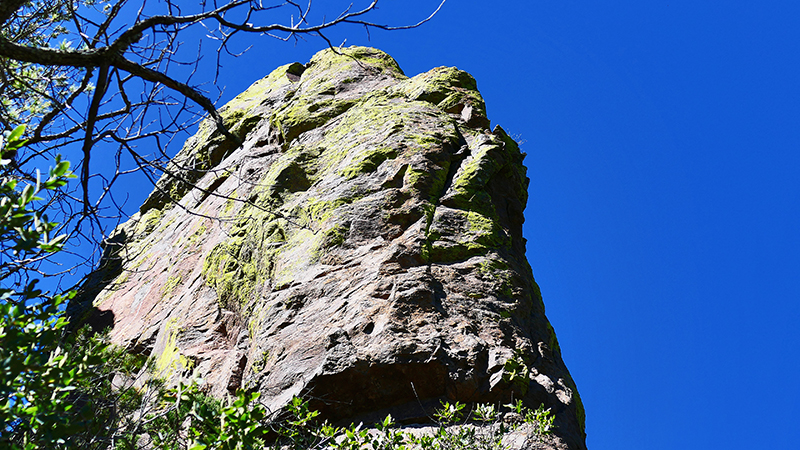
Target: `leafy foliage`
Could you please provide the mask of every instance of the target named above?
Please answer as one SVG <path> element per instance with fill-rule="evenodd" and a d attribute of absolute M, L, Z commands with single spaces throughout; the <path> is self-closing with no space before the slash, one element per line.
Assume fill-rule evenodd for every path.
<path fill-rule="evenodd" d="M 25 61 L 3 58 L 0 61 L 0 99 L 0 120 L 6 125 L 13 123 L 21 123 L 38 124 L 45 114 L 53 110 L 54 106 L 67 101 L 75 89 L 75 80 L 80 78 L 85 71 L 72 67 L 40 65 Z M 55 48 L 66 52 L 71 46 L 70 41 L 61 38 L 68 33 L 67 22 L 69 18 L 67 2 L 62 0 L 38 0 L 29 2 L 1 26 L 3 34 L 14 42 L 25 43 L 30 46 L 48 48 Z"/>
<path fill-rule="evenodd" d="M 38 280 L 32 280 L 22 290 L 5 284 L 12 280 L 14 275 L 43 255 L 57 251 L 63 246 L 64 236 L 51 237 L 51 233 L 57 224 L 49 221 L 43 211 L 33 208 L 34 202 L 42 200 L 37 194 L 63 186 L 71 176 L 68 162 L 57 159 L 46 180 L 42 182 L 38 173 L 34 183 L 21 186 L 18 180 L 6 175 L 0 181 L 0 253 L 3 258 L 0 264 L 0 276 L 4 283 L 0 290 L 0 390 L 0 421 L 8 425 L 0 436 L 0 443 L 12 449 L 56 448 L 72 441 L 79 431 L 91 428 L 90 424 L 94 419 L 89 402 L 84 401 L 75 392 L 77 386 L 91 374 L 90 368 L 102 362 L 99 353 L 88 352 L 78 355 L 62 344 L 62 336 L 67 323 L 60 310 L 73 293 L 46 298 L 36 286 Z M 19 126 L 6 136 L 0 151 L 3 155 L 15 151 L 25 143 L 20 139 L 25 127 Z M 12 161 L 2 158 L 2 170 Z"/>
<path fill-rule="evenodd" d="M 48 220 L 43 207 L 35 209 L 33 203 L 43 199 L 37 196 L 48 191 L 53 191 L 65 185 L 73 175 L 69 172 L 69 162 L 56 158 L 54 167 L 50 169 L 49 177 L 42 182 L 40 173 L 37 169 L 33 182 L 22 186 L 19 179 L 10 175 L 9 167 L 13 163 L 5 156 L 15 152 L 26 143 L 21 140 L 25 127 L 21 125 L 8 133 L 2 141 L 0 166 L 3 176 L 0 182 L 0 256 L 0 279 L 7 283 L 17 274 L 28 268 L 45 255 L 59 251 L 63 245 L 66 235 L 52 236 L 57 224 Z M 8 295 L 19 294 L 31 299 L 39 296 L 33 285 L 23 292 L 15 293 L 4 287 L 0 295 Z"/>
<path fill-rule="evenodd" d="M 402 450 L 416 448 L 423 450 L 454 450 L 459 449 L 500 450 L 505 448 L 502 441 L 507 434 L 517 428 L 521 424 L 508 424 L 501 420 L 500 411 L 497 407 L 487 404 L 476 404 L 470 414 L 465 414 L 466 405 L 458 402 L 454 403 L 443 402 L 441 408 L 434 413 L 438 425 L 433 433 L 415 433 L 398 429 L 395 420 L 389 415 L 381 422 L 374 424 L 374 428 L 367 428 L 360 424 L 342 428 L 334 427 L 326 423 L 315 425 L 311 421 L 316 415 L 308 410 L 303 401 L 295 397 L 288 409 L 292 413 L 292 417 L 303 418 L 300 422 L 303 428 L 313 427 L 311 433 L 316 439 L 308 440 L 308 431 L 299 430 L 295 433 L 281 433 L 285 440 L 275 443 L 295 449 L 378 450 Z M 541 406 L 535 411 L 528 410 L 520 401 L 513 405 L 505 405 L 506 410 L 516 413 L 518 417 L 523 418 L 522 423 L 530 424 L 536 437 L 551 434 L 553 417 L 549 416 L 550 412 Z"/>
<path fill-rule="evenodd" d="M 2 158 L 3 177 L 0 184 L 0 277 L 4 283 L 0 288 L 0 410 L 0 422 L 6 424 L 0 435 L 0 447 L 12 449 L 105 448 L 125 414 L 139 407 L 140 399 L 136 392 L 114 390 L 112 384 L 113 375 L 130 374 L 143 366 L 135 357 L 110 347 L 99 337 L 91 337 L 87 331 L 67 333 L 68 322 L 63 312 L 67 302 L 74 297 L 75 292 L 50 296 L 38 289 L 36 278 L 27 282 L 27 272 L 44 256 L 61 250 L 65 242 L 65 235 L 52 236 L 57 224 L 50 221 L 45 213 L 48 204 L 39 205 L 46 193 L 64 186 L 73 175 L 69 171 L 70 163 L 57 158 L 46 179 L 42 181 L 38 173 L 34 182 L 22 183 L 5 170 L 13 161 Z M 25 127 L 19 126 L 5 136 L 0 151 L 4 155 L 17 150 L 26 143 L 21 139 Z"/>

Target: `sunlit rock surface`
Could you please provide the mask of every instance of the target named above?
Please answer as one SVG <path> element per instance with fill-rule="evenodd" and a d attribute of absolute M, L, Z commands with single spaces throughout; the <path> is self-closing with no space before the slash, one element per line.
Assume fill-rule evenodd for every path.
<path fill-rule="evenodd" d="M 367 422 L 390 413 L 402 423 L 424 422 L 440 400 L 502 403 L 521 398 L 533 409 L 542 403 L 556 414 L 555 438 L 516 447 L 584 449 L 583 406 L 566 367 L 526 256 L 522 228 L 528 181 L 518 145 L 498 126 L 491 128 L 475 80 L 464 71 L 441 67 L 408 79 L 391 57 L 373 48 L 355 47 L 321 51 L 307 64 L 282 65 L 220 110 L 231 131 L 245 142 L 240 146 L 226 140 L 207 122 L 188 140 L 137 215 L 118 229 L 106 249 L 103 264 L 84 288 L 83 299 L 90 298 L 112 326 L 112 342 L 153 359 L 157 375 L 171 380 L 199 372 L 210 395 L 223 396 L 240 388 L 259 390 L 272 411 L 280 408 L 294 395 L 304 396 L 330 421 Z"/>

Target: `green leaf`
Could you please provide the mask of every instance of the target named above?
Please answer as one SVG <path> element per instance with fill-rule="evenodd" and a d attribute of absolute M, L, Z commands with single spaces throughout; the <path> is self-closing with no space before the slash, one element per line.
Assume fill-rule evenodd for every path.
<path fill-rule="evenodd" d="M 24 133 L 26 126 L 24 125 L 19 125 L 10 133 L 7 139 L 9 143 L 11 143 L 19 140 L 19 139 Z"/>
<path fill-rule="evenodd" d="M 59 161 L 56 165 L 50 172 L 51 177 L 60 177 L 66 174 L 69 169 L 70 165 L 69 161 Z"/>
<path fill-rule="evenodd" d="M 31 202 L 35 193 L 34 189 L 32 185 L 26 185 L 20 197 L 19 205 L 24 207 L 26 205 Z"/>

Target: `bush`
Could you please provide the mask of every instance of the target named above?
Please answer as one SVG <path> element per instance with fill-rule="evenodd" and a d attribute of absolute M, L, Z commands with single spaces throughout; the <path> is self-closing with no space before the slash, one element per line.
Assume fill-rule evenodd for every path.
<path fill-rule="evenodd" d="M 11 159 L 0 158 L 0 169 L 4 173 L 0 185 L 0 248 L 3 258 L 0 262 L 0 277 L 5 283 L 17 279 L 17 286 L 0 286 L 0 393 L 0 419 L 6 426 L 0 433 L 0 445 L 10 449 L 58 448 L 71 445 L 82 430 L 90 429 L 95 416 L 89 406 L 75 392 L 80 383 L 91 376 L 90 367 L 102 361 L 90 353 L 75 354 L 63 344 L 63 335 L 67 323 L 61 312 L 66 302 L 74 293 L 47 297 L 36 286 L 38 280 L 34 279 L 21 286 L 27 279 L 27 270 L 43 257 L 61 249 L 66 236 L 50 237 L 57 224 L 49 221 L 42 209 L 34 209 L 33 204 L 41 200 L 37 194 L 62 187 L 71 176 L 68 162 L 57 159 L 45 182 L 38 175 L 35 182 L 21 186 L 18 180 L 8 175 Z M 25 129 L 21 125 L 7 135 L 0 145 L 0 153 L 4 156 L 17 151 L 25 143 L 20 139 Z"/>

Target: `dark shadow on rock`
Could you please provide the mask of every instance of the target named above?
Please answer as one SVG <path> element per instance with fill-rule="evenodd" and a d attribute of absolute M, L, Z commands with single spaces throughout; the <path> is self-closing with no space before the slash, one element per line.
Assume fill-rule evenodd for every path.
<path fill-rule="evenodd" d="M 102 332 L 114 326 L 114 315 L 112 311 L 103 311 L 93 306 L 94 299 L 116 278 L 122 273 L 123 265 L 122 250 L 126 243 L 127 237 L 125 231 L 121 230 L 101 244 L 103 252 L 97 269 L 88 275 L 77 294 L 68 304 L 65 312 L 70 324 L 69 328 L 72 332 L 88 324 L 94 333 Z"/>

